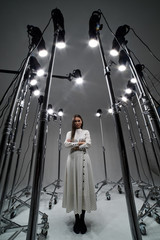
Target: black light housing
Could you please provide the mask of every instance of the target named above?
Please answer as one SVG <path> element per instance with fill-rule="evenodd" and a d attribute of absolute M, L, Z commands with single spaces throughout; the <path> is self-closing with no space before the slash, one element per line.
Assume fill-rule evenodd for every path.
<path fill-rule="evenodd" d="M 97 36 L 98 31 L 102 29 L 102 24 L 100 24 L 101 14 L 101 12 L 99 11 L 94 11 L 92 14 L 91 18 L 90 16 L 89 25 L 89 45 L 92 47 L 96 47 L 98 45 Z"/>
<path fill-rule="evenodd" d="M 63 115 L 63 109 L 62 108 L 58 110 L 58 114 L 61 118 Z"/>
<path fill-rule="evenodd" d="M 58 8 L 56 8 L 52 10 L 51 14 L 53 21 L 54 27 L 54 31 L 63 31 L 65 34 L 64 23 L 64 18 L 61 12 Z"/>
<path fill-rule="evenodd" d="M 27 30 L 28 34 L 32 37 L 32 40 L 31 45 L 37 47 L 38 52 L 40 53 L 41 51 L 45 51 L 45 55 L 44 56 L 48 55 L 47 54 L 46 48 L 45 46 L 45 42 L 42 36 L 42 34 L 41 30 L 37 27 L 31 25 L 27 25 Z M 41 54 L 40 56 L 42 56 Z"/>
<path fill-rule="evenodd" d="M 94 11 L 92 14 L 92 15 L 89 21 L 89 37 L 92 38 L 96 38 L 97 32 L 99 30 L 102 28 L 102 25 L 100 25 L 101 13 L 98 11 Z"/>
<path fill-rule="evenodd" d="M 142 72 L 145 67 L 143 64 L 137 64 L 135 67 L 137 72 L 140 77 L 143 77 L 143 72 Z"/>
<path fill-rule="evenodd" d="M 79 69 L 75 69 L 77 70 L 73 70 L 72 76 L 75 78 L 79 78 L 82 77 L 81 72 Z"/>
<path fill-rule="evenodd" d="M 128 61 L 129 61 L 129 59 L 125 51 L 123 50 L 121 50 L 119 56 L 119 65 L 118 69 L 121 71 L 122 71 L 126 70 L 126 66 Z"/>
<path fill-rule="evenodd" d="M 29 60 L 29 66 L 31 70 L 36 71 L 40 69 L 41 67 L 41 66 L 37 60 L 34 56 L 31 56 Z"/>
<path fill-rule="evenodd" d="M 124 26 L 120 26 L 117 30 L 115 34 L 115 38 L 113 39 L 112 46 L 112 50 L 110 52 L 111 55 L 114 56 L 118 55 L 121 45 L 126 43 L 125 36 L 129 31 L 130 29 L 131 28 L 127 25 L 122 25 Z M 117 55 L 116 53 L 117 51 Z"/>
<path fill-rule="evenodd" d="M 98 109 L 96 113 L 97 118 L 98 117 L 101 117 L 102 114 L 102 110 L 100 109 Z"/>

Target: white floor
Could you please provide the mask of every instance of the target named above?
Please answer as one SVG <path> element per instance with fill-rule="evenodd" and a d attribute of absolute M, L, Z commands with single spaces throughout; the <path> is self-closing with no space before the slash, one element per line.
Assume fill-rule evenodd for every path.
<path fill-rule="evenodd" d="M 49 240 L 74 240 L 78 239 L 91 240 L 118 240 L 132 240 L 132 237 L 129 224 L 126 202 L 124 193 L 120 194 L 115 187 L 110 193 L 111 195 L 111 200 L 107 200 L 105 194 L 109 187 L 105 185 L 98 194 L 97 201 L 97 211 L 86 213 L 86 223 L 88 230 L 86 234 L 75 234 L 73 231 L 74 216 L 73 212 L 67 214 L 61 206 L 62 202 L 62 189 L 59 190 L 58 198 L 58 202 L 49 210 L 49 204 L 50 196 L 45 193 L 42 194 L 40 204 L 40 210 L 48 215 L 49 221 L 49 226 L 47 238 Z M 153 217 L 148 217 L 148 216 L 144 218 L 144 222 L 146 226 L 147 235 L 141 237 L 144 240 L 160 240 L 160 225 L 155 221 Z M 20 210 L 20 211 L 14 219 L 11 220 L 22 225 L 25 224 L 28 218 L 28 209 L 24 208 Z M 13 235 L 14 231 L 10 231 L 0 235 L 0 240 L 8 240 Z M 143 204 L 143 199 L 140 194 L 139 198 L 135 198 L 136 206 L 138 211 Z M 26 233 L 21 232 L 15 239 L 20 240 L 26 239 Z M 157 209 L 159 214 L 160 216 L 160 209 Z M 39 223 L 41 220 L 41 216 L 39 216 Z M 42 230 L 38 229 L 38 233 Z"/>

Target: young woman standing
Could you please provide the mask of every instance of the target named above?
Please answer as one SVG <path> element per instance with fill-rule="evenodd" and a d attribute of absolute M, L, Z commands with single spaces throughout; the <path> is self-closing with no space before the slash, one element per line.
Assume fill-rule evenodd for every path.
<path fill-rule="evenodd" d="M 74 211 L 75 217 L 75 221 L 73 229 L 75 233 L 82 233 L 82 234 L 86 233 L 87 229 L 84 219 L 86 210 L 89 214 L 92 210 L 96 210 L 96 199 L 94 187 L 92 167 L 90 158 L 87 150 L 91 145 L 91 141 L 90 134 L 88 130 L 83 130 L 83 120 L 81 116 L 77 114 L 73 116 L 72 123 L 72 131 L 67 132 L 66 138 L 64 143 L 65 147 L 69 148 L 70 150 L 67 160 L 66 167 L 65 175 L 64 184 L 63 198 L 62 207 L 66 208 L 67 213 Z"/>

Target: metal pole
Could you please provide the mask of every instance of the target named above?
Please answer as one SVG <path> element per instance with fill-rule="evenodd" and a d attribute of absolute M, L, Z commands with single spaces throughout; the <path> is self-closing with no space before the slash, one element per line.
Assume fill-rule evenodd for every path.
<path fill-rule="evenodd" d="M 25 73 L 27 68 L 30 57 L 30 53 L 32 52 L 32 49 L 31 49 L 27 56 L 25 64 L 19 81 L 17 90 L 13 100 L 12 103 L 9 114 L 8 115 L 5 125 L 2 137 L 0 148 L 0 163 L 3 163 L 4 155 L 5 157 L 6 150 L 8 146 L 9 137 L 12 130 L 12 126 L 13 122 L 14 114 L 15 111 L 17 106 L 17 102 L 21 91 L 24 78 Z"/>
<path fill-rule="evenodd" d="M 140 78 L 138 74 L 133 61 L 130 55 L 130 53 L 126 45 L 124 45 L 124 48 L 126 52 L 129 59 L 129 65 L 134 77 L 137 79 L 137 86 L 142 94 L 142 103 L 144 106 L 146 111 L 147 108 L 148 110 L 147 103 L 148 100 L 150 104 L 148 104 L 149 108 L 150 111 L 148 113 L 148 118 L 152 128 L 153 126 L 152 124 L 154 124 L 154 129 L 155 129 L 157 138 L 160 144 L 160 118 L 157 111 L 152 98 L 150 94 L 151 93 L 148 93 L 144 87 L 144 83 L 141 80 L 145 81 L 144 80 L 142 72 Z M 146 98 L 147 100 L 146 102 L 145 100 Z"/>
<path fill-rule="evenodd" d="M 30 93 L 26 109 L 24 121 L 22 129 L 22 133 L 21 134 L 19 146 L 17 150 L 17 157 L 15 167 L 14 178 L 13 176 L 11 191 L 9 195 L 9 199 L 8 210 L 10 210 L 11 203 L 15 188 L 16 177 L 18 169 L 20 157 L 21 155 L 22 144 L 23 142 L 24 134 L 27 124 L 27 120 L 30 106 L 31 100 L 31 93 Z M 11 160 L 13 157 L 11 154 L 12 157 Z"/>
<path fill-rule="evenodd" d="M 12 103 L 7 119 L 5 125 L 3 132 L 0 148 L 0 162 L 2 165 L 2 166 L 7 163 L 6 162 L 5 159 L 7 159 L 9 148 L 11 148 L 11 142 L 10 144 L 11 138 L 11 133 L 13 129 L 13 124 L 15 120 L 14 118 L 14 114 L 16 110 L 18 102 L 19 96 L 20 98 L 21 91 L 23 87 L 24 76 L 27 68 L 30 57 L 30 53 L 29 53 L 26 60 L 18 85 L 18 87 Z M 8 161 L 7 170 L 7 174 L 5 179 L 5 183 L 6 184 L 2 185 L 2 191 L 0 203 L 0 221 L 1 219 L 2 213 L 2 209 L 6 193 L 7 189 L 8 182 L 8 178 L 9 172 L 11 168 L 11 163 L 12 159 L 10 156 L 10 161 Z M 13 154 L 14 147 L 14 143 L 13 141 L 12 147 L 12 151 L 11 153 Z M 16 135 L 12 137 L 13 139 L 11 140 L 15 140 Z M 4 173 L 1 173 L 1 177 L 2 175 Z M 19 113 L 20 115 L 20 112 Z"/>
<path fill-rule="evenodd" d="M 142 144 L 143 149 L 147 163 L 148 170 L 153 184 L 155 188 L 155 185 L 153 175 L 151 171 L 151 169 L 149 159 L 147 154 L 147 150 L 145 145 L 144 142 L 143 134 L 141 129 L 140 126 L 136 112 L 134 105 L 132 100 L 131 99 L 131 104 L 134 115 L 136 121 L 136 125 L 137 125 L 140 138 L 140 140 Z"/>
<path fill-rule="evenodd" d="M 111 105 L 113 109 L 113 113 L 115 124 L 116 129 L 117 141 L 119 152 L 120 159 L 121 163 L 122 174 L 124 183 L 125 193 L 127 206 L 129 219 L 132 236 L 133 240 L 141 240 L 142 238 L 139 227 L 138 222 L 135 203 L 134 201 L 134 197 L 132 187 L 128 163 L 123 134 L 119 114 L 117 109 L 116 104 L 115 98 L 112 86 L 111 80 L 109 67 L 108 67 L 106 62 L 102 45 L 99 32 L 98 32 L 97 36 L 99 41 L 99 47 L 103 64 L 104 69 L 104 73 L 106 80 L 106 81 L 108 88 Z"/>
<path fill-rule="evenodd" d="M 102 142 L 103 156 L 104 162 L 105 176 L 105 180 L 107 184 L 107 175 L 106 162 L 105 150 L 104 143 L 103 130 L 102 121 L 101 116 L 99 117 L 100 123 L 101 136 Z"/>
<path fill-rule="evenodd" d="M 60 177 L 60 162 L 61 158 L 60 160 L 61 156 L 61 130 L 62 122 L 62 118 L 60 115 L 59 122 L 59 132 L 58 147 L 58 177 L 57 186 L 59 189 L 60 185 L 60 180 L 61 182 Z"/>
<path fill-rule="evenodd" d="M 48 115 L 47 111 L 49 100 L 51 86 L 52 80 L 52 75 L 55 57 L 55 49 L 56 51 L 55 45 L 57 41 L 58 34 L 57 30 L 54 34 L 53 46 L 52 47 L 51 56 L 49 64 L 48 73 L 45 90 L 43 102 L 42 109 L 40 117 L 40 121 L 39 132 L 37 140 L 37 147 L 35 163 L 33 182 L 31 205 L 29 218 L 27 236 L 26 240 L 35 240 L 36 238 L 37 222 L 38 217 L 39 203 L 43 177 L 45 160 L 45 146 L 47 137 L 48 123 Z"/>
<path fill-rule="evenodd" d="M 123 107 L 123 109 L 125 116 L 126 121 L 128 130 L 129 132 L 130 139 L 133 153 L 134 155 L 136 166 L 137 171 L 140 182 L 142 182 L 142 181 L 139 168 L 138 163 L 137 156 L 136 155 L 135 146 L 136 142 L 134 142 L 132 137 L 131 130 L 129 123 L 129 121 L 126 110 L 125 111 L 125 107 Z"/>

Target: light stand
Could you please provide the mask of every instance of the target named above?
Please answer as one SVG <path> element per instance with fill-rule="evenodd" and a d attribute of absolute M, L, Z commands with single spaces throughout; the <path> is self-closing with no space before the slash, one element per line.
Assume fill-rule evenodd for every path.
<path fill-rule="evenodd" d="M 121 177 L 119 181 L 115 183 L 116 182 L 109 182 L 107 179 L 107 173 L 106 162 L 105 149 L 104 145 L 103 130 L 102 121 L 101 119 L 102 111 L 103 110 L 99 109 L 97 111 L 97 117 L 99 117 L 100 121 L 101 136 L 102 140 L 103 157 L 104 161 L 105 178 L 105 180 L 100 182 L 95 185 L 96 188 L 98 188 L 98 186 L 101 182 L 102 184 L 96 192 L 97 195 L 98 193 L 101 189 L 101 188 L 109 183 L 110 184 L 115 184 L 106 192 L 106 196 L 107 200 L 110 200 L 111 198 L 110 191 L 112 191 L 117 185 L 118 187 L 118 191 L 121 195 L 122 191 L 120 184 L 122 180 L 122 179 Z"/>
<path fill-rule="evenodd" d="M 11 200 L 13 205 L 14 200 L 13 202 L 14 197 L 13 197 L 15 186 L 16 177 L 18 169 L 19 163 L 21 152 L 23 139 L 25 130 L 27 126 L 27 120 L 30 106 L 31 102 L 32 91 L 30 91 L 29 98 L 27 102 L 27 105 L 25 114 L 24 123 L 22 128 L 22 132 L 21 134 L 19 146 L 17 150 L 17 157 L 15 166 L 15 170 L 13 179 L 12 184 L 11 191 L 8 197 L 9 198 L 8 211 L 10 210 L 11 204 Z"/>
<path fill-rule="evenodd" d="M 62 123 L 62 119 L 63 111 L 61 108 L 58 112 L 59 118 L 59 129 L 58 146 L 58 178 L 56 180 L 45 187 L 43 189 L 48 195 L 52 195 L 51 196 L 49 203 L 49 209 L 53 208 L 52 207 L 52 202 L 54 197 L 54 204 L 58 203 L 57 202 L 57 197 L 58 199 L 56 189 L 61 187 L 60 182 L 62 182 L 62 180 L 60 178 L 60 171 L 61 155 L 61 145 L 62 147 L 61 139 Z M 54 186 L 54 190 L 52 192 L 48 192 L 48 191 L 46 192 L 46 190 L 47 188 L 51 186 L 52 185 Z"/>
<path fill-rule="evenodd" d="M 142 81 L 140 80 L 140 76 L 143 76 L 142 72 L 140 71 L 138 76 L 138 73 L 136 67 L 130 55 L 130 53 L 125 44 L 125 49 L 127 53 L 127 57 L 129 62 L 129 66 L 133 75 L 137 81 L 137 87 L 139 91 L 140 95 L 139 99 L 137 96 L 137 93 L 136 95 L 141 112 L 142 116 L 146 129 L 149 140 L 150 143 L 155 157 L 159 173 L 160 175 L 160 168 L 157 155 L 155 150 L 151 136 L 146 119 L 145 120 L 145 115 L 147 115 L 147 118 L 149 123 L 151 127 L 151 131 L 153 135 L 153 136 L 157 141 L 157 143 L 160 143 L 160 138 L 159 140 L 160 134 L 160 126 L 159 117 L 155 107 L 151 95 L 148 93 L 147 92 Z M 147 151 L 145 150 L 145 146 L 143 146 L 148 166 L 150 167 L 149 160 L 147 156 Z M 151 170 L 150 169 L 150 173 L 153 184 L 155 186 L 153 177 L 152 176 Z M 144 110 L 142 110 L 142 108 L 143 106 Z M 155 128 L 156 132 L 154 130 Z M 152 99 L 152 102 L 149 101 L 151 101 Z"/>
<path fill-rule="evenodd" d="M 106 161 L 105 148 L 104 144 L 103 129 L 101 115 L 102 117 L 102 110 L 100 109 L 98 109 L 96 115 L 99 119 L 100 127 L 101 136 L 102 148 L 103 154 L 104 166 L 105 176 L 105 180 L 102 181 L 97 183 L 96 185 L 96 189 L 97 187 L 98 189 L 96 192 L 97 195 L 98 193 L 101 189 L 103 186 L 107 185 L 108 181 L 107 180 L 107 174 Z M 102 185 L 98 188 L 98 185 L 100 184 Z M 109 196 L 108 194 L 107 198 L 108 200 Z"/>
<path fill-rule="evenodd" d="M 136 143 L 133 139 L 131 129 L 129 122 L 128 115 L 126 109 L 126 105 L 125 107 L 122 103 L 123 111 L 125 116 L 125 120 L 126 120 L 128 130 L 131 144 L 132 150 L 134 156 L 136 169 L 138 174 L 139 181 L 138 182 L 138 188 L 139 186 L 142 190 L 143 194 L 146 200 L 146 195 L 144 189 L 147 185 L 147 184 L 143 182 L 141 176 L 139 167 L 138 163 L 137 154 L 136 156 L 136 151 L 135 147 Z M 135 194 L 137 198 L 139 195 L 139 190 L 136 190 Z"/>
<path fill-rule="evenodd" d="M 137 80 L 137 86 L 139 89 L 142 95 L 142 105 L 144 105 L 145 112 L 146 111 L 148 111 L 148 115 L 147 116 L 152 129 L 154 129 L 159 143 L 160 145 L 160 119 L 158 113 L 154 104 L 154 102 L 151 96 L 145 88 L 144 85 L 143 80 L 144 82 L 144 77 L 142 71 L 138 71 L 140 72 L 138 73 L 133 61 L 130 55 L 130 52 L 127 47 L 125 41 L 124 48 L 125 50 L 129 59 L 129 66 L 131 70 L 133 75 Z M 149 112 L 148 110 L 149 108 Z"/>
<path fill-rule="evenodd" d="M 142 130 L 141 129 L 137 114 L 136 109 L 134 105 L 133 100 L 131 97 L 130 100 L 133 112 L 135 119 L 136 124 L 138 129 L 140 139 L 142 146 L 143 151 L 145 156 L 148 170 L 153 185 L 150 184 L 144 185 L 140 183 L 139 187 L 142 188 L 143 194 L 145 199 L 140 210 L 138 212 L 138 216 L 139 224 L 142 235 L 146 235 L 146 230 L 145 226 L 147 226 L 143 223 L 143 219 L 147 216 L 153 216 L 158 223 L 160 222 L 160 217 L 157 212 L 158 203 L 159 195 L 159 187 L 156 187 L 151 169 L 150 163 L 149 160 L 147 153 L 147 148 L 146 148 Z M 150 197 L 152 200 L 156 200 L 156 203 L 151 206 L 151 205 L 149 202 Z M 135 197 L 139 197 L 139 191 L 138 189 L 135 193 Z M 147 195 L 144 191 L 144 188 L 150 192 Z M 136 97 L 139 102 L 139 99 L 136 92 L 135 93 Z M 147 129 L 147 124 L 145 122 L 146 129 Z M 139 103 L 140 108 L 141 110 L 141 106 Z M 145 121 L 145 119 L 144 117 L 144 123 Z"/>
<path fill-rule="evenodd" d="M 82 77 L 81 72 L 79 69 L 75 69 L 74 71 L 73 69 L 73 72 L 68 74 L 65 76 L 61 75 L 57 75 L 53 74 L 52 77 L 54 78 L 63 79 L 67 79 L 68 81 L 72 81 L 74 77 L 76 79 L 77 79 Z M 21 72 L 13 70 L 0 69 L 0 72 L 3 73 L 15 74 L 19 74 Z M 45 77 L 47 77 L 47 74 L 42 75 Z"/>
<path fill-rule="evenodd" d="M 103 49 L 102 44 L 100 37 L 99 29 L 100 23 L 99 25 L 100 17 L 100 13 L 98 12 L 93 12 L 92 16 L 90 20 L 90 24 L 91 22 L 90 28 L 93 27 L 95 28 L 96 36 L 98 40 L 99 44 L 99 48 L 103 65 L 104 69 L 104 74 L 106 81 L 108 89 L 111 104 L 113 111 L 113 115 L 115 123 L 117 138 L 117 142 L 121 164 L 123 179 L 124 183 L 126 200 L 128 211 L 130 226 L 133 240 L 140 240 L 142 239 L 138 224 L 138 222 L 136 210 L 133 193 L 131 181 L 130 176 L 128 163 L 123 134 L 119 114 L 116 105 L 115 97 L 114 95 L 110 74 L 110 70 L 106 62 Z M 92 19 L 95 24 L 93 24 L 92 23 L 91 19 Z"/>
<path fill-rule="evenodd" d="M 1 166 L 6 165 L 6 175 L 4 180 L 4 184 L 0 184 L 2 185 L 1 191 L 0 208 L 0 220 L 1 222 L 2 210 L 2 209 L 6 195 L 7 188 L 8 184 L 9 176 L 11 169 L 12 158 L 14 153 L 16 136 L 17 136 L 17 131 L 14 131 L 14 135 L 12 135 L 12 131 L 14 130 L 14 125 L 16 121 L 16 117 L 19 116 L 20 118 L 20 102 L 22 98 L 22 91 L 25 84 L 24 83 L 24 79 L 29 62 L 31 55 L 31 54 L 34 49 L 34 45 L 35 43 L 32 38 L 32 43 L 29 47 L 29 51 L 24 63 L 20 72 L 20 76 L 19 81 L 17 84 L 17 88 L 14 95 L 10 109 L 9 113 L 7 117 L 2 136 L 0 147 L 0 164 Z M 10 157 L 7 164 L 6 158 L 7 159 L 9 152 L 11 152 Z M 2 171 L 1 176 L 5 173 L 3 172 Z M 18 124 L 18 119 L 17 121 L 17 126 Z M 42 35 L 41 38 L 42 40 Z"/>
<path fill-rule="evenodd" d="M 54 36 L 49 65 L 48 70 L 48 75 L 47 77 L 45 90 L 43 102 L 42 109 L 40 117 L 39 133 L 38 135 L 37 144 L 36 155 L 34 172 L 33 185 L 32 191 L 31 206 L 29 218 L 27 236 L 26 240 L 35 240 L 36 236 L 37 223 L 39 204 L 41 190 L 44 170 L 45 159 L 46 143 L 48 128 L 48 115 L 47 111 L 50 93 L 52 79 L 52 75 L 55 57 L 55 48 L 59 33 L 59 30 L 60 32 L 62 28 L 64 32 L 64 20 L 60 10 L 56 9 L 54 9 L 51 14 L 52 14 L 53 21 L 54 25 Z M 59 16 L 57 19 L 57 15 Z"/>
<path fill-rule="evenodd" d="M 24 80 L 24 76 L 26 71 L 30 56 L 27 57 L 26 63 L 22 72 L 19 84 L 10 109 L 5 125 L 2 138 L 0 150 L 0 156 L 2 167 L 2 169 L 4 169 L 6 164 L 6 175 L 4 179 L 4 184 L 1 184 L 2 188 L 1 189 L 2 195 L 1 193 L 0 208 L 0 221 L 1 219 L 2 209 L 6 195 L 10 173 L 11 171 L 12 160 L 15 148 L 15 143 L 17 135 L 17 130 L 19 122 L 19 120 L 21 116 L 22 109 L 20 105 L 20 103 L 24 96 L 22 96 L 21 92 L 23 88 L 25 85 Z M 1 172 L 1 181 L 2 183 L 3 176 L 5 171 Z M 10 152 L 10 156 L 8 161 L 7 163 L 7 158 L 9 154 Z M 13 125 L 16 124 L 16 126 Z"/>

